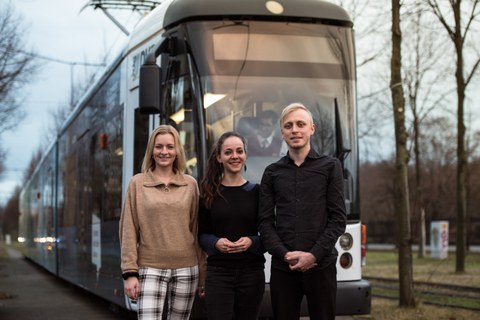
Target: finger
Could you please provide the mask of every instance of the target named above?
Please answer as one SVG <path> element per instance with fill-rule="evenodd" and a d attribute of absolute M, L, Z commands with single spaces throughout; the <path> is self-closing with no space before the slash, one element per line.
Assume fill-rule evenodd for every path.
<path fill-rule="evenodd" d="M 288 252 L 285 256 L 286 259 L 289 260 L 297 260 L 301 257 L 300 256 L 298 253 L 294 252 Z"/>
<path fill-rule="evenodd" d="M 225 239 L 224 241 L 224 245 L 225 244 L 229 246 L 235 245 L 234 244 L 234 243 L 227 239 Z"/>
<path fill-rule="evenodd" d="M 289 268 L 293 271 L 294 271 L 298 270 L 298 266 L 294 265 L 289 265 Z"/>

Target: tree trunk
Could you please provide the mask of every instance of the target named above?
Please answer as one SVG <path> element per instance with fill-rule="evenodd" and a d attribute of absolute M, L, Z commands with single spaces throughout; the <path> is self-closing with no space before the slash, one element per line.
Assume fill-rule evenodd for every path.
<path fill-rule="evenodd" d="M 426 255 L 426 232 L 425 211 L 424 207 L 420 207 L 420 214 L 419 239 L 418 258 L 424 258 Z"/>
<path fill-rule="evenodd" d="M 412 256 L 411 243 L 410 220 L 409 195 L 408 188 L 408 166 L 407 135 L 405 125 L 405 102 L 403 90 L 401 71 L 401 41 L 402 39 L 400 25 L 400 4 L 399 0 L 392 0 L 392 46 L 391 69 L 391 89 L 395 127 L 396 154 L 395 175 L 395 208 L 398 224 L 398 241 L 399 257 L 398 261 L 399 269 L 399 304 L 403 307 L 415 307 L 415 303 L 413 287 Z"/>
<path fill-rule="evenodd" d="M 464 40 L 461 27 L 461 1 L 457 1 L 457 3 L 452 5 L 454 11 L 455 25 L 454 41 L 457 57 L 456 79 L 457 85 L 457 98 L 458 96 L 457 107 L 457 187 L 456 191 L 457 199 L 456 254 L 456 273 L 461 273 L 465 272 L 466 238 L 465 222 L 466 218 L 466 179 L 467 157 L 465 147 L 465 136 L 466 128 L 464 122 L 464 105 L 466 85 L 463 73 L 463 46 Z"/>
<path fill-rule="evenodd" d="M 411 106 L 412 106 L 413 120 L 414 147 L 415 163 L 416 200 L 414 204 L 414 211 L 418 219 L 418 246 L 419 244 L 418 253 L 418 258 L 425 258 L 425 246 L 426 242 L 425 235 L 426 237 L 425 226 L 425 211 L 423 198 L 422 171 L 422 166 L 420 152 L 420 123 L 418 112 L 417 114 L 416 96 L 412 96 L 410 100 Z"/>

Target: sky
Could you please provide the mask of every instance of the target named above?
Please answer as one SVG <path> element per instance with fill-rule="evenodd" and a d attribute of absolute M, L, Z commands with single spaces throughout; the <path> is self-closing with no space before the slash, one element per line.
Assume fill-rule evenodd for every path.
<path fill-rule="evenodd" d="M 16 13 L 20 14 L 26 31 L 24 36 L 25 50 L 32 51 L 41 56 L 60 61 L 97 64 L 107 55 L 107 63 L 116 57 L 119 51 L 126 41 L 127 37 L 101 10 L 90 7 L 81 10 L 90 1 L 86 0 L 16 0 L 10 1 Z M 86 73 L 97 69 L 90 67 L 76 66 L 39 59 L 39 71 L 32 82 L 21 90 L 25 116 L 15 129 L 2 134 L 0 141 L 2 148 L 7 150 L 6 171 L 0 178 L 0 206 L 4 205 L 10 197 L 16 186 L 20 184 L 25 170 L 33 155 L 40 146 L 47 147 L 49 143 L 41 139 L 45 137 L 51 118 L 51 110 L 56 109 L 63 104 L 67 104 L 70 100 L 71 77 L 73 72 L 74 83 L 85 79 Z M 133 13 L 127 10 L 117 11 L 109 12 L 130 31 L 140 16 L 137 12 Z M 3 6 L 5 0 L 1 0 Z"/>

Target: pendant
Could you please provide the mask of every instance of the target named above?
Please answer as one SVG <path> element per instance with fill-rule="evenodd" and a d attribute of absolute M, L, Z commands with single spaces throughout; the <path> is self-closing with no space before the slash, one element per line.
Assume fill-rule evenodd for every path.
<path fill-rule="evenodd" d="M 166 194 L 167 193 L 171 191 L 170 190 L 166 184 L 163 190 Z"/>

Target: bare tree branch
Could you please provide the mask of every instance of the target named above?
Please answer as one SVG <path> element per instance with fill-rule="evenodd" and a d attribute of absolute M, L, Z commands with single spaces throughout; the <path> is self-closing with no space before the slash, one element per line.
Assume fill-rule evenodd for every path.
<path fill-rule="evenodd" d="M 36 70 L 33 59 L 22 53 L 24 48 L 22 36 L 25 32 L 22 28 L 22 20 L 20 16 L 15 13 L 13 8 L 10 3 L 0 4 L 0 134 L 15 127 L 20 121 L 22 117 L 21 108 L 21 96 L 20 91 L 24 85 L 31 81 Z"/>

